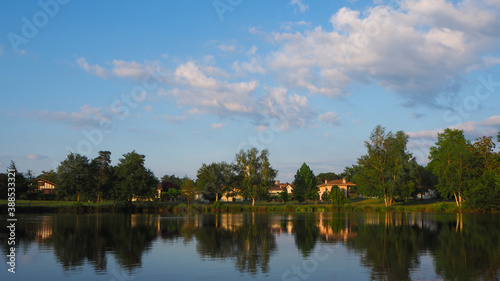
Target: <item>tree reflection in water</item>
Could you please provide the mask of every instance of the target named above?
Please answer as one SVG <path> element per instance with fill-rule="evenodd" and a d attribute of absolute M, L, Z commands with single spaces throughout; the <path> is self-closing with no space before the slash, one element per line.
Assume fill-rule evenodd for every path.
<path fill-rule="evenodd" d="M 273 256 L 283 257 L 278 253 L 276 238 L 283 233 L 293 235 L 295 246 L 302 259 L 309 259 L 319 245 L 340 244 L 360 258 L 359 268 L 369 268 L 371 280 L 411 280 L 419 269 L 422 255 L 431 257 L 435 274 L 429 273 L 430 278 L 441 278 L 447 280 L 498 280 L 500 276 L 500 215 L 491 214 L 432 214 L 360 213 L 296 213 L 274 214 L 246 213 L 240 214 L 224 213 L 220 214 L 184 214 L 179 215 L 139 214 L 87 214 L 75 215 L 53 214 L 22 217 L 16 227 L 16 246 L 26 251 L 33 245 L 38 245 L 43 249 L 52 250 L 57 261 L 65 271 L 75 270 L 87 264 L 91 265 L 97 274 L 105 274 L 109 255 L 124 269 L 130 272 L 143 266 L 143 255 L 150 250 L 154 241 L 158 239 L 181 243 L 195 243 L 196 252 L 202 259 L 217 260 L 232 260 L 239 272 L 254 275 L 271 273 L 270 262 Z M 2 219 L 0 223 L 0 242 L 5 257 L 8 252 L 6 220 Z M 164 255 L 176 255 L 165 251 Z"/>

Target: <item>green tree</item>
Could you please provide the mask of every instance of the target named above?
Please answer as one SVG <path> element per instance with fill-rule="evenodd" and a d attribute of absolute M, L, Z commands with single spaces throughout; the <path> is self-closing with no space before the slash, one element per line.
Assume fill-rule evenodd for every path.
<path fill-rule="evenodd" d="M 171 175 L 165 175 L 161 178 L 161 182 L 166 184 L 167 188 L 167 189 L 174 188 L 179 190 L 184 183 L 187 178 L 188 177 L 180 178 L 178 177 L 173 174 Z"/>
<path fill-rule="evenodd" d="M 322 194 L 321 199 L 322 201 L 326 202 L 331 201 L 331 195 L 329 191 L 328 190 L 324 190 L 326 191 Z"/>
<path fill-rule="evenodd" d="M 91 174 L 89 160 L 86 156 L 70 152 L 65 160 L 61 162 L 57 170 L 58 194 L 59 198 L 73 199 L 75 194 L 79 203 L 82 196 L 86 200 L 92 192 L 93 182 Z"/>
<path fill-rule="evenodd" d="M 289 201 L 290 197 L 289 199 L 289 195 L 287 191 L 288 190 L 283 190 L 283 191 L 279 193 L 280 198 L 284 201 L 282 202 L 286 202 L 285 203 Z"/>
<path fill-rule="evenodd" d="M 0 184 L 1 185 L 0 192 L 0 198 L 5 199 L 8 197 L 8 183 L 14 183 L 15 189 L 15 197 L 18 198 L 25 197 L 29 191 L 31 186 L 30 185 L 31 182 L 28 173 L 28 178 L 21 172 L 17 168 L 15 162 L 11 160 L 11 162 L 5 174 L 1 174 L 2 181 Z M 9 176 L 9 172 L 12 176 L 12 172 L 8 171 L 15 171 L 15 175 L 14 177 L 15 181 L 10 180 L 11 176 Z"/>
<path fill-rule="evenodd" d="M 264 198 L 268 196 L 268 189 L 274 184 L 274 180 L 277 174 L 277 170 L 273 169 L 270 164 L 268 157 L 270 152 L 266 149 L 259 152 L 256 148 L 252 148 L 245 151 L 241 149 L 235 158 L 235 168 L 238 176 L 240 191 L 243 196 L 247 196 L 252 198 L 252 206 L 255 205 L 255 200 Z"/>
<path fill-rule="evenodd" d="M 307 200 L 316 200 L 319 196 L 318 194 L 317 179 L 313 172 L 306 163 L 303 163 L 301 167 L 297 171 L 294 178 L 294 187 L 292 191 L 296 200 L 300 202 Z"/>
<path fill-rule="evenodd" d="M 57 172 L 53 170 L 48 170 L 50 171 L 42 171 L 38 178 L 41 178 L 57 184 Z"/>
<path fill-rule="evenodd" d="M 339 175 L 338 175 L 333 172 L 329 172 L 325 173 L 319 173 L 317 176 L 317 182 L 321 183 L 325 183 L 323 182 L 327 181 L 340 179 Z"/>
<path fill-rule="evenodd" d="M 233 167 L 229 164 L 225 162 L 221 162 L 219 163 L 212 163 L 208 165 L 204 164 L 198 169 L 197 174 L 197 180 L 196 184 L 199 191 L 206 193 L 211 193 L 215 194 L 215 201 L 219 201 L 221 195 L 232 191 L 232 185 L 233 185 L 235 176 L 233 172 Z"/>
<path fill-rule="evenodd" d="M 193 200 L 196 194 L 196 190 L 194 182 L 190 179 L 186 179 L 183 184 L 181 188 L 181 196 L 188 200 L 188 205 L 190 204 L 190 200 Z"/>
<path fill-rule="evenodd" d="M 476 162 L 474 166 L 476 170 L 477 168 L 476 175 L 479 176 L 485 172 L 489 170 L 497 170 L 500 164 L 498 161 L 497 155 L 494 151 L 496 144 L 492 141 L 493 137 L 491 136 L 487 137 L 483 136 L 484 137 L 477 138 L 475 142 L 472 146 L 473 151 L 476 157 L 475 158 Z"/>
<path fill-rule="evenodd" d="M 437 189 L 444 198 L 449 198 L 452 194 L 455 198 L 457 206 L 462 206 L 464 192 L 467 188 L 467 181 L 471 178 L 474 153 L 471 149 L 471 143 L 465 139 L 462 130 L 446 128 L 444 132 L 438 134 L 438 139 L 435 146 L 431 147 L 429 159 L 432 160 L 430 164 L 434 173 L 438 178 Z"/>
<path fill-rule="evenodd" d="M 338 175 L 339 177 L 339 179 L 346 179 L 347 182 L 353 181 L 354 176 L 357 171 L 359 170 L 359 166 L 357 165 L 353 165 L 349 167 L 345 167 L 343 172 Z"/>
<path fill-rule="evenodd" d="M 92 173 L 94 177 L 95 181 L 94 193 L 93 195 L 97 197 L 97 203 L 99 204 L 102 198 L 103 193 L 108 194 L 113 185 L 112 180 L 112 172 L 110 168 L 111 164 L 111 152 L 107 151 L 99 151 L 98 156 L 92 160 L 91 165 Z"/>
<path fill-rule="evenodd" d="M 152 171 L 144 167 L 145 156 L 137 153 L 134 151 L 123 155 L 123 158 L 120 158 L 118 164 L 115 168 L 116 181 L 114 187 L 115 191 L 114 193 L 115 199 L 131 204 L 133 198 L 144 199 L 149 199 L 156 196 L 156 187 L 158 180 L 154 175 Z"/>
<path fill-rule="evenodd" d="M 343 190 L 341 190 L 337 185 L 333 185 L 330 194 L 330 198 L 333 205 L 344 205 L 346 201 L 346 196 Z"/>
<path fill-rule="evenodd" d="M 410 172 L 410 168 L 412 155 L 407 150 L 408 136 L 402 131 L 398 131 L 395 135 L 391 132 L 386 133 L 385 129 L 379 125 L 371 133 L 369 141 L 364 141 L 369 154 L 363 156 L 358 159 L 359 170 L 353 175 L 359 192 L 368 196 L 376 196 L 384 198 L 385 206 L 390 206 L 396 196 L 404 199 L 411 194 L 411 190 L 414 185 L 411 181 Z"/>
<path fill-rule="evenodd" d="M 416 199 L 416 195 L 420 194 L 423 201 L 423 194 L 429 190 L 434 189 L 437 179 L 430 169 L 430 166 L 424 167 L 416 163 L 413 170 L 412 168 L 412 177 L 414 180 L 415 184 L 414 195 Z"/>

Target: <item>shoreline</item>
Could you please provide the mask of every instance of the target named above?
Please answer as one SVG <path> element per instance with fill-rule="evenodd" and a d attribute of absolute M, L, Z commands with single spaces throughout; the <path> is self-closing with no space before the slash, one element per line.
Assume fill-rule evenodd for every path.
<path fill-rule="evenodd" d="M 260 202 L 253 207 L 247 202 L 216 202 L 212 204 L 204 203 L 192 203 L 188 205 L 184 202 L 134 202 L 130 206 L 123 203 L 104 202 L 98 205 L 92 202 L 80 203 L 73 201 L 39 201 L 17 200 L 16 205 L 16 213 L 96 213 L 100 212 L 109 213 L 226 213 L 254 212 L 269 213 L 284 212 L 313 213 L 316 212 L 370 212 L 383 213 L 387 212 L 400 213 L 500 213 L 500 210 L 493 210 L 471 209 L 456 206 L 454 202 L 439 200 L 422 200 L 396 203 L 392 206 L 386 207 L 376 199 L 365 199 L 347 203 L 341 206 L 337 206 L 322 202 L 307 202 L 303 203 L 291 202 L 286 203 L 278 202 Z M 0 206 L 7 209 L 7 200 L 0 200 Z"/>

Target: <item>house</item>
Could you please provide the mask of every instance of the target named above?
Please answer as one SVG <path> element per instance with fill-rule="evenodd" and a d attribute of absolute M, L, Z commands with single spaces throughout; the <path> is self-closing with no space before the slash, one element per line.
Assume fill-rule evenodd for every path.
<path fill-rule="evenodd" d="M 235 188 L 232 192 L 229 192 L 224 194 L 220 197 L 220 201 L 227 202 L 244 201 L 249 199 L 241 195 L 241 191 L 240 190 Z"/>
<path fill-rule="evenodd" d="M 38 178 L 34 180 L 37 182 L 37 190 L 45 194 L 53 194 L 55 191 L 56 184 L 52 182 L 41 178 Z"/>
<path fill-rule="evenodd" d="M 321 199 L 323 194 L 325 191 L 331 192 L 332 186 L 337 185 L 341 190 L 342 188 L 347 198 L 351 187 L 355 186 L 355 184 L 350 182 L 347 182 L 345 178 L 341 180 L 333 180 L 327 181 L 327 180 L 322 184 L 318 185 L 318 192 Z"/>
<path fill-rule="evenodd" d="M 280 181 L 278 179 L 273 186 L 268 189 L 269 195 L 279 195 L 282 191 L 286 190 L 288 194 L 291 194 L 293 189 L 292 185 L 287 182 L 288 183 L 280 183 Z"/>

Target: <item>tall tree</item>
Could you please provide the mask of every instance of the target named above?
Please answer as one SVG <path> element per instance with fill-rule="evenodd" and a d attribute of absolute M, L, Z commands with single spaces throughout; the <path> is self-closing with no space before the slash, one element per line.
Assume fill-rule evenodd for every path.
<path fill-rule="evenodd" d="M 353 181 L 354 174 L 359 170 L 359 166 L 357 165 L 353 165 L 351 166 L 345 167 L 343 172 L 338 175 L 339 177 L 339 179 L 346 179 L 347 182 Z"/>
<path fill-rule="evenodd" d="M 333 185 L 330 194 L 330 199 L 333 205 L 344 205 L 346 201 L 346 197 L 344 191 L 340 189 L 337 185 Z"/>
<path fill-rule="evenodd" d="M 92 160 L 91 165 L 92 171 L 95 181 L 94 194 L 97 198 L 97 203 L 99 204 L 102 198 L 103 193 L 107 194 L 112 187 L 112 172 L 110 168 L 111 164 L 111 151 L 99 151 L 98 156 Z"/>
<path fill-rule="evenodd" d="M 70 152 L 65 160 L 61 162 L 57 170 L 58 193 L 58 197 L 70 199 L 76 194 L 77 196 L 77 201 L 80 202 L 80 196 L 87 198 L 90 195 L 93 184 L 90 173 L 90 165 L 89 160 L 86 156 Z"/>
<path fill-rule="evenodd" d="M 186 179 L 183 184 L 181 188 L 181 196 L 188 200 L 188 206 L 190 202 L 190 201 L 194 199 L 196 192 L 196 190 L 194 182 L 190 179 Z"/>
<path fill-rule="evenodd" d="M 52 182 L 57 184 L 57 172 L 53 170 L 48 170 L 50 171 L 42 171 L 38 178 L 41 178 Z"/>
<path fill-rule="evenodd" d="M 274 184 L 274 180 L 277 174 L 277 170 L 273 169 L 270 164 L 268 157 L 269 156 L 269 152 L 266 148 L 260 152 L 254 147 L 245 151 L 241 149 L 235 158 L 235 167 L 240 180 L 240 191 L 243 196 L 247 196 L 252 198 L 252 206 L 255 205 L 255 201 L 258 199 L 265 198 L 268 194 L 268 188 Z"/>
<path fill-rule="evenodd" d="M 493 136 L 485 137 L 487 136 L 483 136 L 476 139 L 475 143 L 473 144 L 472 148 L 476 157 L 475 160 L 477 161 L 474 166 L 477 169 L 476 174 L 478 177 L 488 170 L 496 170 L 499 166 L 499 165 L 496 153 L 494 151 L 496 145 L 493 141 Z"/>
<path fill-rule="evenodd" d="M 430 190 L 435 188 L 435 186 L 437 179 L 430 169 L 430 166 L 424 167 L 420 165 L 415 162 L 414 165 L 414 169 L 412 169 L 412 177 L 414 181 L 415 185 L 414 193 L 415 199 L 419 193 L 422 200 L 424 197 L 424 193 Z"/>
<path fill-rule="evenodd" d="M 158 180 L 154 175 L 152 171 L 144 166 L 145 156 L 137 153 L 134 151 L 123 155 L 123 158 L 120 158 L 118 164 L 115 168 L 116 181 L 114 187 L 115 190 L 114 194 L 116 199 L 131 204 L 133 198 L 144 199 L 149 199 L 156 196 L 156 187 Z"/>
<path fill-rule="evenodd" d="M 301 202 L 305 200 L 316 200 L 319 196 L 318 194 L 317 179 L 313 172 L 306 163 L 303 163 L 301 167 L 297 171 L 294 178 L 294 187 L 292 191 L 294 196 L 297 201 Z"/>
<path fill-rule="evenodd" d="M 462 197 L 467 186 L 467 182 L 470 178 L 473 170 L 472 166 L 474 154 L 471 148 L 470 142 L 465 139 L 462 130 L 446 128 L 444 132 L 438 134 L 438 139 L 435 146 L 431 147 L 429 159 L 432 160 L 430 164 L 434 173 L 438 178 L 437 189 L 443 197 L 447 198 L 453 195 L 455 198 L 457 206 L 461 206 L 463 199 Z"/>
<path fill-rule="evenodd" d="M 411 186 L 410 177 L 408 176 L 410 169 L 409 167 L 412 156 L 407 150 L 408 136 L 399 130 L 395 135 L 391 132 L 386 133 L 385 128 L 379 125 L 371 133 L 369 141 L 364 141 L 368 151 L 368 154 L 361 157 L 358 160 L 359 169 L 353 177 L 358 189 L 362 194 L 370 196 L 378 196 L 384 198 L 385 206 L 390 206 L 396 196 L 405 198 Z"/>
<path fill-rule="evenodd" d="M 229 164 L 225 162 L 221 162 L 219 163 L 212 163 L 208 165 L 204 164 L 198 169 L 197 176 L 197 181 L 196 183 L 199 190 L 205 193 L 214 193 L 217 201 L 219 201 L 220 196 L 224 194 L 232 191 L 232 185 L 234 181 L 235 176 L 233 172 L 233 167 Z"/>

